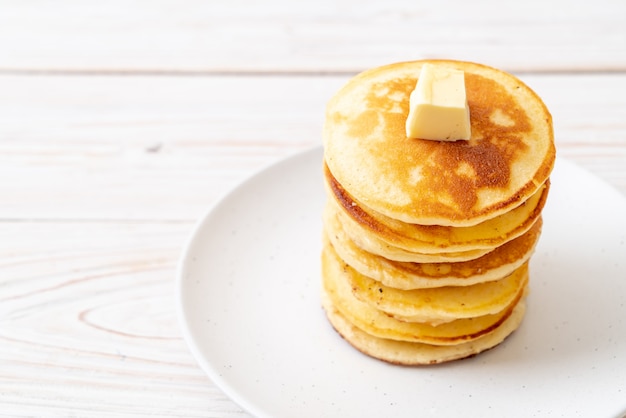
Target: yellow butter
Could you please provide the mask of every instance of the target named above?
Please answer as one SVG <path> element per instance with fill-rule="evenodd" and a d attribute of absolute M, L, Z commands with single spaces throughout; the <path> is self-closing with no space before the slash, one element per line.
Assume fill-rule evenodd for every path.
<path fill-rule="evenodd" d="M 433 140 L 451 141 L 470 139 L 471 133 L 469 108 L 467 103 L 464 76 L 464 71 L 440 67 L 433 64 L 424 64 L 414 91 L 410 94 L 410 108 L 406 123 L 406 137 Z"/>

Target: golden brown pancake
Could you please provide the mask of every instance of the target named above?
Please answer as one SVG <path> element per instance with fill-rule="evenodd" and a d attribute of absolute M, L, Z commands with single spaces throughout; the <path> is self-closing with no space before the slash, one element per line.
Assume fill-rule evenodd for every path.
<path fill-rule="evenodd" d="M 410 224 L 390 218 L 365 207 L 362 203 L 357 201 L 334 179 L 329 171 L 325 170 L 326 183 L 330 191 L 330 202 L 337 204 L 343 224 L 355 234 L 375 234 L 377 238 L 394 247 L 423 254 L 434 254 L 444 252 L 461 252 L 484 249 L 491 250 L 527 232 L 538 219 L 545 204 L 549 189 L 549 180 L 524 202 L 508 212 L 475 225 L 466 227 Z"/>
<path fill-rule="evenodd" d="M 359 247 L 347 236 L 336 216 L 324 217 L 325 231 L 339 257 L 360 273 L 390 287 L 407 290 L 421 288 L 429 288 L 447 286 L 465 286 L 500 279 L 508 275 L 530 259 L 541 233 L 542 223 L 541 217 L 527 233 L 499 247 L 483 256 L 476 259 L 464 262 L 442 262 L 434 263 L 398 262 L 366 251 Z"/>
<path fill-rule="evenodd" d="M 498 327 L 491 332 L 477 339 L 455 345 L 442 346 L 393 340 L 375 337 L 363 331 L 348 321 L 330 302 L 327 296 L 322 292 L 322 304 L 329 320 L 335 330 L 349 343 L 358 350 L 367 355 L 389 363 L 408 366 L 431 365 L 470 357 L 492 348 L 501 343 L 518 328 L 523 319 L 525 311 L 525 301 L 521 300 L 517 305 L 510 316 Z"/>
<path fill-rule="evenodd" d="M 472 133 L 470 140 L 449 142 L 406 138 L 405 127 L 410 93 L 414 89 L 423 61 L 398 63 L 366 71 L 351 79 L 328 103 L 323 133 L 325 161 L 336 180 L 362 205 L 390 218 L 421 225 L 472 226 L 505 213 L 518 206 L 535 194 L 546 181 L 554 165 L 555 155 L 551 116 L 540 98 L 517 78 L 500 70 L 474 63 L 441 60 L 429 61 L 441 66 L 464 70 Z"/>
<path fill-rule="evenodd" d="M 499 280 L 467 286 L 450 286 L 424 289 L 402 290 L 385 286 L 374 280 L 358 273 L 348 266 L 344 268 L 345 276 L 356 298 L 387 315 L 404 322 L 423 322 L 433 325 L 437 325 L 463 318 L 469 318 L 494 314 L 502 311 L 521 295 L 527 282 L 528 276 L 528 265 L 524 264 L 510 275 Z"/>
<path fill-rule="evenodd" d="M 348 266 L 333 261 L 329 246 L 325 246 L 322 255 L 322 279 L 323 289 L 333 307 L 339 311 L 348 321 L 370 335 L 381 338 L 438 345 L 454 345 L 476 339 L 491 332 L 502 324 L 510 315 L 522 296 L 522 291 L 502 312 L 471 318 L 462 318 L 434 326 L 426 323 L 400 321 L 389 316 L 354 297 L 349 284 L 345 277 L 343 268 Z"/>
<path fill-rule="evenodd" d="M 377 235 L 365 233 L 363 229 L 340 209 L 338 209 L 338 205 L 333 202 L 329 199 L 325 207 L 323 216 L 325 224 L 330 224 L 332 217 L 336 218 L 338 222 L 342 224 L 342 227 L 347 236 L 359 247 L 369 252 L 391 260 L 402 262 L 431 263 L 450 262 L 461 262 L 475 259 L 483 256 L 493 250 L 489 249 L 477 249 L 460 252 L 444 252 L 432 254 L 425 254 L 396 247 L 380 239 Z"/>
<path fill-rule="evenodd" d="M 550 187 L 549 176 L 556 160 L 551 117 L 541 99 L 517 78 L 500 70 L 469 62 L 429 60 L 394 64 L 366 71 L 351 79 L 328 103 L 324 128 L 324 179 L 328 197 L 323 216 L 324 229 L 322 257 L 322 304 L 333 327 L 353 346 L 370 356 L 393 363 L 411 365 L 438 363 L 471 356 L 499 344 L 519 326 L 525 313 L 525 299 L 528 292 L 528 264 L 542 229 L 541 215 Z M 471 140 L 450 142 L 407 138 L 405 129 L 410 93 L 415 87 L 423 63 L 463 70 L 472 129 Z"/>

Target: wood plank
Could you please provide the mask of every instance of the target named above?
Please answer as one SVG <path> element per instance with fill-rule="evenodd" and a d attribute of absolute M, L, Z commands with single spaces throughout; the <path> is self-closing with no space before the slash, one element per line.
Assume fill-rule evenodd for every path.
<path fill-rule="evenodd" d="M 347 80 L 347 76 L 266 77 L 262 76 L 159 77 L 147 76 L 0 76 L 0 111 L 3 116 L 0 132 L 0 195 L 4 196 L 0 211 L 0 219 L 194 220 L 231 187 L 265 165 L 292 153 L 320 144 L 325 103 L 335 90 Z M 522 75 L 522 78 L 544 98 L 553 114 L 559 154 L 583 165 L 604 178 L 626 193 L 626 136 L 626 122 L 623 117 L 626 112 L 626 75 L 559 75 Z"/>
<path fill-rule="evenodd" d="M 626 195 L 626 121 L 623 116 L 626 111 L 626 101 L 620 94 L 621 89 L 626 88 L 626 79 L 623 75 L 613 74 L 605 75 L 569 76 L 540 76 L 528 75 L 522 77 L 544 100 L 552 114 L 558 156 L 571 160 L 608 182 Z"/>
<path fill-rule="evenodd" d="M 390 1 L 322 0 L 304 2 L 239 0 L 226 2 L 194 0 L 116 0 L 95 3 L 65 0 L 58 2 L 3 2 L 0 18 L 0 69 L 7 71 L 33 70 L 80 71 L 302 72 L 338 71 L 351 72 L 391 62 L 422 58 L 444 57 L 476 61 L 515 71 L 569 71 L 626 70 L 626 24 L 626 3 L 620 0 L 574 1 L 566 4 L 533 0 L 504 5 L 498 0 L 471 2 L 450 0 L 423 2 Z"/>
<path fill-rule="evenodd" d="M 180 250 L 192 227 L 191 223 L 152 223 L 0 222 L 0 236 L 12 238 L 0 240 L 0 393 L 1 416 L 108 416 L 119 415 L 243 417 L 247 415 L 212 384 L 196 364 L 180 334 L 176 309 L 174 277 Z"/>
<path fill-rule="evenodd" d="M 197 217 L 219 196 L 248 175 L 275 160 L 319 143 L 325 101 L 345 79 L 251 77 L 90 77 L 0 76 L 0 111 L 4 116 L 0 128 L 0 179 L 0 191 L 6 198 L 0 210 L 0 218 L 9 219 L 192 219 Z"/>

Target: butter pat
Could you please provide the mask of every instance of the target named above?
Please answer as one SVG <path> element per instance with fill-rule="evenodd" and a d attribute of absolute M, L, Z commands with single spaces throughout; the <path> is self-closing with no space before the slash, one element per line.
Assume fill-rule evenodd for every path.
<path fill-rule="evenodd" d="M 432 64 L 424 64 L 414 91 L 410 94 L 410 108 L 406 123 L 406 135 L 410 138 L 418 138 L 432 140 L 452 141 L 459 140 L 469 140 L 471 135 L 470 116 L 466 96 L 464 71 L 439 67 Z"/>

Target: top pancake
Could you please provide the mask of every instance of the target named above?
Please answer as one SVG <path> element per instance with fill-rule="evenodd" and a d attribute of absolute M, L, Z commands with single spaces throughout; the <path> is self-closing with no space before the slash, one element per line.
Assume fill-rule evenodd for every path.
<path fill-rule="evenodd" d="M 328 103 L 323 134 L 325 161 L 335 179 L 359 201 L 386 216 L 405 222 L 425 225 L 470 226 L 502 214 L 521 204 L 537 191 L 548 177 L 554 165 L 555 153 L 551 116 L 542 101 L 533 91 L 514 76 L 493 68 L 468 62 L 427 60 L 392 64 L 363 72 L 348 82 Z M 427 62 L 464 71 L 472 133 L 470 141 L 449 142 L 407 138 L 405 129 L 410 93 L 415 87 L 421 66 Z"/>

